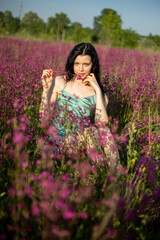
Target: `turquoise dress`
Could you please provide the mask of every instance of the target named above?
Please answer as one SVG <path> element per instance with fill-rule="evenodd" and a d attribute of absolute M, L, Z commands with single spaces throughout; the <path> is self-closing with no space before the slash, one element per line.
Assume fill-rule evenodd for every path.
<path fill-rule="evenodd" d="M 73 133 L 78 133 L 76 132 L 84 129 L 84 128 L 89 126 L 92 123 L 94 123 L 94 119 L 96 104 L 96 94 L 93 95 L 88 97 L 78 98 L 73 95 L 69 93 L 63 89 L 61 92 L 60 96 L 58 97 L 56 101 L 55 112 L 54 111 L 52 122 L 53 120 L 53 125 L 57 128 L 60 138 L 61 139 L 67 135 Z"/>
<path fill-rule="evenodd" d="M 57 146 L 61 145 L 61 140 L 66 136 L 70 134 L 75 134 L 76 136 L 76 133 L 82 130 L 86 127 L 90 127 L 94 122 L 95 113 L 96 105 L 96 94 L 93 95 L 88 97 L 78 98 L 77 98 L 63 89 L 61 92 L 60 96 L 58 97 L 56 101 L 56 105 L 54 109 L 55 111 L 53 115 L 53 124 L 56 128 L 58 130 L 59 138 L 56 142 Z M 112 135 L 108 127 L 104 127 L 103 129 L 100 129 L 101 134 L 106 137 L 105 138 L 105 144 L 102 145 L 104 145 L 107 158 L 109 157 L 110 160 L 107 160 L 112 167 L 116 166 L 116 161 L 119 157 L 118 149 L 117 148 Z M 55 151 L 59 153 L 59 148 L 58 147 Z M 88 130 L 92 132 L 92 129 Z M 97 131 L 94 132 L 97 133 Z M 95 138 L 96 140 L 96 135 Z M 87 141 L 86 144 L 87 146 Z"/>

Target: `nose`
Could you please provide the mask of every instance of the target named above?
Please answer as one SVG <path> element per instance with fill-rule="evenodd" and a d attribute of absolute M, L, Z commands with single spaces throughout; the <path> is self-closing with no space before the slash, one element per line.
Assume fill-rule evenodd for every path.
<path fill-rule="evenodd" d="M 80 72 L 83 72 L 83 64 L 80 64 L 79 69 Z"/>

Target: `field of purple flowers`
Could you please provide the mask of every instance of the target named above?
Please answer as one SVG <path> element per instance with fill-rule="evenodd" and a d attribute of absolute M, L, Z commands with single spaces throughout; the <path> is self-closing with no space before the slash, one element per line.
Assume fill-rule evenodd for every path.
<path fill-rule="evenodd" d="M 104 89 L 109 97 L 108 114 L 110 119 L 109 126 L 118 145 L 122 167 L 118 170 L 108 169 L 103 161 L 93 166 L 85 155 L 78 155 L 72 160 L 62 151 L 58 152 L 52 150 L 56 147 L 53 142 L 44 149 L 45 139 L 54 129 L 50 126 L 43 126 L 39 119 L 39 108 L 42 92 L 41 75 L 43 69 L 52 68 L 55 75 L 62 74 L 67 56 L 74 44 L 68 43 L 56 43 L 26 40 L 1 38 L 0 45 L 0 157 L 0 239 L 40 239 L 44 240 L 55 239 L 94 240 L 121 239 L 125 240 L 139 239 L 143 240 L 160 239 L 159 223 L 160 219 L 160 63 L 160 53 L 134 50 L 108 48 L 104 46 L 96 46 L 101 66 L 101 78 Z M 91 153 L 96 158 L 96 150 Z"/>

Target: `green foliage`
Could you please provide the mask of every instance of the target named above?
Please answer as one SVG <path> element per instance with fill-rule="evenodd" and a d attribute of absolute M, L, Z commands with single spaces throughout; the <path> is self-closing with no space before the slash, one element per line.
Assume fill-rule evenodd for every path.
<path fill-rule="evenodd" d="M 93 34 L 93 30 L 89 28 L 83 28 L 81 24 L 77 22 L 73 22 L 75 23 L 72 23 L 68 30 L 66 38 L 67 41 L 80 42 L 84 41 L 85 42 L 91 42 L 92 36 Z"/>
<path fill-rule="evenodd" d="M 26 13 L 22 19 L 21 22 L 21 29 L 25 29 L 26 31 L 32 35 L 36 35 L 43 31 L 45 26 L 42 19 L 38 17 L 39 16 L 35 13 L 31 11 L 27 13 Z"/>
<path fill-rule="evenodd" d="M 48 18 L 47 22 L 43 22 L 43 20 L 35 13 L 31 11 L 25 14 L 21 20 L 13 17 L 11 12 L 7 10 L 4 13 L 0 11 L 0 34 L 10 36 L 16 35 L 16 37 L 25 38 L 40 39 L 50 41 L 75 42 L 75 43 L 82 42 L 90 42 L 94 44 L 101 44 L 108 45 L 113 47 L 122 48 L 132 48 L 151 49 L 155 50 L 159 49 L 160 45 L 160 36 L 156 35 L 154 37 L 151 33 L 148 37 L 143 37 L 134 30 L 130 29 L 122 29 L 122 20 L 120 15 L 113 9 L 106 8 L 101 11 L 101 15 L 94 17 L 93 22 L 93 29 L 88 27 L 83 27 L 81 23 L 77 22 L 72 23 L 66 14 L 62 12 Z"/>
<path fill-rule="evenodd" d="M 160 36 L 156 35 L 154 37 L 151 33 L 147 38 L 149 40 L 153 41 L 156 45 L 156 46 L 160 47 Z"/>
<path fill-rule="evenodd" d="M 139 43 L 139 47 L 143 49 L 153 49 L 153 51 L 156 47 L 156 45 L 154 41 L 150 39 L 146 38 L 144 39 Z"/>
<path fill-rule="evenodd" d="M 2 12 L 0 12 L 0 33 L 4 33 L 5 31 L 4 18 L 4 13 Z"/>
<path fill-rule="evenodd" d="M 130 48 L 134 48 L 138 46 L 138 42 L 140 39 L 141 38 L 140 35 L 130 28 L 128 29 L 126 29 L 122 31 L 122 47 Z"/>
<path fill-rule="evenodd" d="M 65 34 L 66 30 L 68 27 L 70 23 L 70 21 L 66 14 L 61 12 L 60 14 L 56 13 L 55 17 L 52 17 L 48 18 L 48 21 L 46 25 L 47 33 L 51 34 L 55 34 L 53 35 L 56 36 L 56 40 L 58 41 L 62 40 L 63 42 L 65 39 Z"/>
<path fill-rule="evenodd" d="M 13 17 L 11 12 L 7 10 L 7 11 L 4 12 L 6 13 L 0 12 L 0 33 L 15 33 L 19 30 L 20 26 L 20 20 L 19 18 L 15 18 Z"/>
<path fill-rule="evenodd" d="M 100 40 L 102 43 L 106 43 L 110 45 L 113 45 L 117 38 L 120 34 L 122 22 L 120 15 L 117 14 L 117 12 L 111 9 L 103 9 L 100 16 L 94 19 L 94 25 L 95 29 L 98 33 Z"/>

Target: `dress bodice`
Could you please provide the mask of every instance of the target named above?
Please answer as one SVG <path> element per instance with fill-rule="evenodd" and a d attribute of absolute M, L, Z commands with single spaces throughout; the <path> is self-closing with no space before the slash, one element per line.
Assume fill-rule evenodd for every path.
<path fill-rule="evenodd" d="M 57 98 L 56 102 L 55 111 L 53 117 L 53 124 L 58 130 L 61 138 L 67 135 L 68 134 L 75 132 L 82 129 L 86 126 L 91 122 L 94 121 L 94 117 L 96 102 L 96 96 L 95 94 L 88 97 L 78 98 L 63 89 L 61 92 L 60 96 Z"/>

